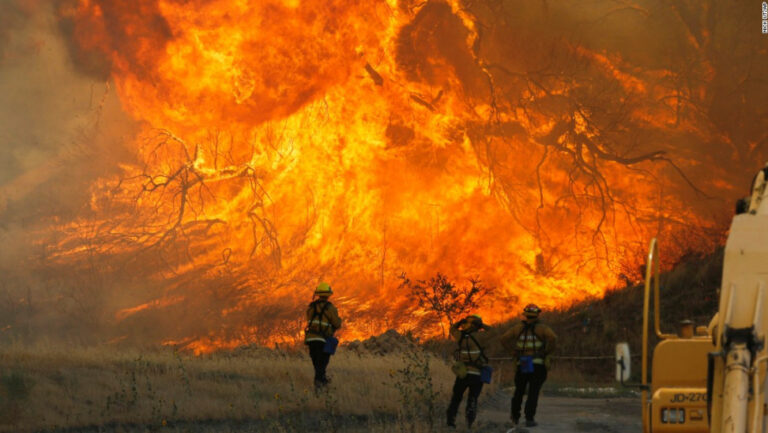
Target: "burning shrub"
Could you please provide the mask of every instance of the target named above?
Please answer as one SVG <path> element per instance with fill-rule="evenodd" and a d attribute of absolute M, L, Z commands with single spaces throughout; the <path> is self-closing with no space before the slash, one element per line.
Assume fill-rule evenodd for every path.
<path fill-rule="evenodd" d="M 444 322 L 450 326 L 463 316 L 479 308 L 481 298 L 493 292 L 493 287 L 486 286 L 477 278 L 469 279 L 470 286 L 460 287 L 450 281 L 440 273 L 428 280 L 421 280 L 411 281 L 404 273 L 400 277 L 401 281 L 400 288 L 409 291 L 411 296 L 417 301 L 419 306 L 435 315 L 445 336 L 446 332 Z"/>

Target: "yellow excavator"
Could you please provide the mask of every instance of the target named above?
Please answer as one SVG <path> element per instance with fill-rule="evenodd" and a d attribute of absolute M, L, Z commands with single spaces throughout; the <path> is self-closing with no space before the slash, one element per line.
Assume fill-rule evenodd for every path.
<path fill-rule="evenodd" d="M 728 235 L 725 251 L 719 308 L 709 325 L 697 327 L 685 320 L 675 334 L 661 333 L 659 306 L 659 271 L 658 248 L 655 238 L 651 241 L 645 280 L 641 385 L 643 433 L 680 432 L 724 433 L 766 433 L 768 429 L 768 403 L 766 366 L 768 357 L 765 341 L 768 334 L 768 163 L 754 179 L 751 196 L 740 201 Z M 625 342 L 617 345 L 617 379 L 625 382 L 629 373 L 629 350 Z M 650 382 L 648 378 L 650 298 L 652 290 L 654 301 L 654 330 L 659 343 L 654 347 Z"/>

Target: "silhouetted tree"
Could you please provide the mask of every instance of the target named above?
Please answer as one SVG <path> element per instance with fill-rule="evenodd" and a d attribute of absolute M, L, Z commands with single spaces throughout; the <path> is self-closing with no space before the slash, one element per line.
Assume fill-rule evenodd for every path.
<path fill-rule="evenodd" d="M 427 280 L 410 280 L 404 273 L 399 277 L 401 281 L 400 288 L 409 290 L 411 297 L 418 301 L 418 305 L 436 316 L 440 324 L 443 336 L 447 336 L 444 322 L 447 321 L 449 326 L 456 322 L 457 318 L 479 307 L 479 302 L 481 298 L 493 291 L 493 287 L 485 286 L 477 277 L 469 279 L 470 286 L 460 287 L 452 282 L 445 276 L 438 272 L 435 276 Z"/>

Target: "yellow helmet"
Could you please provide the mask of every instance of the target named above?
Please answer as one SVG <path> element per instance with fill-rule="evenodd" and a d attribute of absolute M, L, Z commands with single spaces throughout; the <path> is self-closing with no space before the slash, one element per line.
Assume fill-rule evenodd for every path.
<path fill-rule="evenodd" d="M 322 283 L 319 283 L 314 292 L 315 295 L 326 297 L 331 295 L 333 292 L 330 285 L 329 284 L 325 282 L 320 282 Z"/>
<path fill-rule="evenodd" d="M 535 304 L 531 303 L 526 306 L 523 311 L 524 316 L 528 318 L 537 318 L 541 312 L 541 308 L 539 307 Z"/>
<path fill-rule="evenodd" d="M 473 326 L 478 329 L 483 328 L 484 326 L 483 321 L 481 316 L 477 314 L 473 314 L 468 316 L 464 319 L 467 322 L 464 326 L 465 330 Z"/>

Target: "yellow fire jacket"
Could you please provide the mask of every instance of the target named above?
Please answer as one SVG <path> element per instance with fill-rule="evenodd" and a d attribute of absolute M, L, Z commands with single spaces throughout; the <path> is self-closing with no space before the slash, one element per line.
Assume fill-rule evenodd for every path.
<path fill-rule="evenodd" d="M 501 341 L 506 349 L 512 351 L 515 357 L 526 356 L 534 356 L 533 363 L 546 365 L 548 356 L 552 354 L 556 347 L 557 339 L 556 335 L 550 327 L 536 320 L 517 322 L 501 337 Z"/>
<path fill-rule="evenodd" d="M 480 369 L 487 364 L 488 361 L 483 354 L 483 348 L 480 343 L 480 339 L 476 328 L 471 327 L 467 330 L 459 329 L 465 326 L 457 324 L 451 325 L 450 334 L 455 341 L 459 344 L 458 353 L 458 360 L 463 361 L 467 368 L 467 374 L 480 375 Z"/>
<path fill-rule="evenodd" d="M 336 330 L 341 327 L 342 321 L 335 306 L 330 302 L 324 299 L 319 299 L 310 303 L 306 313 L 307 325 L 305 332 L 305 343 L 314 341 L 325 342 L 327 337 L 332 337 Z"/>

